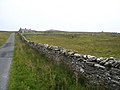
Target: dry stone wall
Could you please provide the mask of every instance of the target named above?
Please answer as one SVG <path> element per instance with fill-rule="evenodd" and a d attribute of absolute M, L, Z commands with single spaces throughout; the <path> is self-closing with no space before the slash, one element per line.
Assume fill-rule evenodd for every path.
<path fill-rule="evenodd" d="M 88 55 L 82 54 L 80 54 L 74 51 L 70 51 L 63 48 L 64 47 L 56 46 L 51 46 L 47 44 L 36 43 L 32 41 L 27 40 L 22 34 L 19 34 L 22 41 L 29 46 L 34 49 L 38 51 L 43 54 L 44 54 L 48 57 L 58 62 L 63 63 L 67 66 L 68 66 L 71 71 L 74 72 L 78 80 L 84 79 L 83 81 L 87 86 L 91 86 L 92 84 L 92 87 L 98 88 L 98 90 L 102 90 L 104 86 L 104 88 L 110 90 L 120 90 L 120 60 L 116 60 L 118 59 L 112 57 L 108 58 L 104 58 L 102 57 L 98 58 L 95 56 Z"/>

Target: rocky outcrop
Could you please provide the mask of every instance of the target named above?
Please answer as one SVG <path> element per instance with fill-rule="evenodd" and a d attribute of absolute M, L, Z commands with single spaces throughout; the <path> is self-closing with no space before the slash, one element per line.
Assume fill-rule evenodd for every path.
<path fill-rule="evenodd" d="M 98 58 L 94 56 L 82 54 L 80 54 L 74 51 L 70 51 L 63 48 L 64 47 L 56 46 L 51 46 L 47 44 L 36 43 L 32 41 L 27 40 L 22 34 L 19 34 L 22 41 L 26 43 L 27 45 L 43 54 L 44 54 L 48 57 L 60 63 L 65 63 L 66 67 L 67 65 L 71 71 L 74 72 L 78 80 L 78 81 L 82 79 L 88 87 L 89 86 L 93 86 L 90 88 L 96 88 L 98 90 L 108 89 L 109 90 L 120 90 L 120 61 L 115 58 L 112 57 L 108 58 L 104 58 L 102 57 Z"/>

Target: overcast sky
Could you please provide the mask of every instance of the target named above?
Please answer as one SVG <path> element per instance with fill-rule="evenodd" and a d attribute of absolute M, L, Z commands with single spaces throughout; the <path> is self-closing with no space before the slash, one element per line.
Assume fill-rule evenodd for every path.
<path fill-rule="evenodd" d="M 116 32 L 120 32 L 120 0 L 0 0 L 0 29 L 9 30 L 17 30 L 21 27 L 24 28 L 29 28 L 43 31 L 44 30 L 53 29 L 69 31 L 94 31 L 99 32 L 97 31 Z"/>

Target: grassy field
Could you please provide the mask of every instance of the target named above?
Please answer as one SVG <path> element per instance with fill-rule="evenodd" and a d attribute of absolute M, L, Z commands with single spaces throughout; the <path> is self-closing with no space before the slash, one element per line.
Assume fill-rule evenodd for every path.
<path fill-rule="evenodd" d="M 120 59 L 120 34 L 118 35 L 113 35 L 110 34 L 106 35 L 96 35 L 92 36 L 86 35 L 73 37 L 69 36 L 26 36 L 27 38 L 28 39 L 35 42 L 48 44 L 50 45 L 54 45 L 61 46 L 67 49 L 70 49 L 75 50 L 82 54 L 88 54 L 93 55 L 99 57 L 114 57 Z"/>
<path fill-rule="evenodd" d="M 39 31 L 35 32 L 25 32 L 22 34 L 79 34 L 86 35 L 97 34 L 101 34 L 104 35 L 102 34 L 107 35 L 111 33 L 109 32 L 73 32 L 59 31 Z"/>
<path fill-rule="evenodd" d="M 52 60 L 49 59 L 44 56 L 45 55 L 40 54 L 36 51 L 30 48 L 23 43 L 19 39 L 17 35 L 16 34 L 15 41 L 15 47 L 14 56 L 11 69 L 10 72 L 10 77 L 9 81 L 8 90 L 88 90 L 85 87 L 77 82 L 76 82 L 75 77 L 72 72 L 71 74 L 68 69 L 66 69 L 64 65 L 58 64 Z"/>
<path fill-rule="evenodd" d="M 5 42 L 10 35 L 12 33 L 8 32 L 0 32 L 0 46 Z"/>

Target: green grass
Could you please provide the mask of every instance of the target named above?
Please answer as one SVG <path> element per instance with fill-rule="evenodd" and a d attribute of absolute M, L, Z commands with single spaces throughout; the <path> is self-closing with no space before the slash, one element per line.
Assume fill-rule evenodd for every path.
<path fill-rule="evenodd" d="M 75 50 L 82 54 L 86 54 L 93 55 L 99 57 L 114 57 L 120 59 L 120 35 L 113 35 L 109 34 L 107 35 L 91 36 L 78 36 L 74 37 L 68 36 L 26 36 L 27 38 L 28 39 L 35 42 L 48 44 L 50 45 L 54 45 L 61 46 L 67 49 L 70 49 Z"/>
<path fill-rule="evenodd" d="M 7 40 L 11 33 L 9 32 L 0 32 L 0 46 Z"/>
<path fill-rule="evenodd" d="M 39 31 L 35 32 L 25 32 L 21 34 L 80 34 L 85 35 L 98 34 L 107 35 L 105 34 L 110 34 L 110 32 L 74 32 L 60 31 Z"/>
<path fill-rule="evenodd" d="M 11 69 L 10 72 L 10 77 L 9 81 L 8 90 L 86 90 L 85 86 L 80 85 L 77 81 L 76 83 L 75 76 L 62 64 L 58 64 L 52 60 L 51 60 L 47 58 L 43 55 L 32 49 L 27 46 L 19 40 L 18 36 L 16 34 L 15 39 L 15 47 L 14 56 Z"/>

